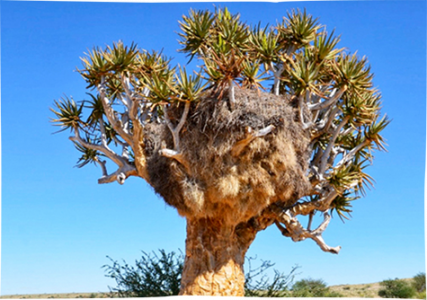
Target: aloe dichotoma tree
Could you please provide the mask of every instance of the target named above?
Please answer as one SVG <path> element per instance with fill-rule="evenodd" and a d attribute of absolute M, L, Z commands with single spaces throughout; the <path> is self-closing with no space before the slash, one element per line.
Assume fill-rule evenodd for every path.
<path fill-rule="evenodd" d="M 381 132 L 389 122 L 386 117 L 380 117 L 380 93 L 373 86 L 373 77 L 366 59 L 338 48 L 339 38 L 330 33 L 305 11 L 292 11 L 273 27 L 249 26 L 225 8 L 213 11 L 192 11 L 180 21 L 180 51 L 201 63 L 200 69 L 192 74 L 182 67 L 172 67 L 168 58 L 158 52 L 142 50 L 135 45 L 126 46 L 119 42 L 105 48 L 95 48 L 82 58 L 83 66 L 79 71 L 88 85 L 90 99 L 77 102 L 68 97 L 55 101 L 53 122 L 64 130 L 72 130 L 71 140 L 82 155 L 78 162 L 79 167 L 92 163 L 98 165 L 102 173 L 99 183 L 124 183 L 129 176 L 140 177 L 149 183 L 162 198 L 187 220 L 187 232 L 185 260 L 180 293 L 184 295 L 243 295 L 245 282 L 243 268 L 245 254 L 258 232 L 272 225 L 277 226 L 281 233 L 296 242 L 312 238 L 324 252 L 339 253 L 340 247 L 329 247 L 321 237 L 334 211 L 343 219 L 351 212 L 351 201 L 363 196 L 365 186 L 372 184 L 372 178 L 364 172 L 372 159 L 372 150 L 385 150 Z M 313 226 L 313 217 L 317 212 L 324 215 L 317 227 Z M 300 222 L 302 216 L 307 216 L 307 227 Z"/>

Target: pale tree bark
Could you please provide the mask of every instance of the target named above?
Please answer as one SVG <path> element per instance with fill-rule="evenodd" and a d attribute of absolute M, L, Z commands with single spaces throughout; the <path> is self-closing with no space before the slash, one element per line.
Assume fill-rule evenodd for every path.
<path fill-rule="evenodd" d="M 229 296 L 244 296 L 244 289 L 245 277 L 243 267 L 246 252 L 255 237 L 256 231 L 241 236 L 237 230 L 237 226 L 224 223 L 222 219 L 201 218 L 203 219 L 187 219 L 187 233 L 185 262 L 182 277 L 180 295 Z"/>

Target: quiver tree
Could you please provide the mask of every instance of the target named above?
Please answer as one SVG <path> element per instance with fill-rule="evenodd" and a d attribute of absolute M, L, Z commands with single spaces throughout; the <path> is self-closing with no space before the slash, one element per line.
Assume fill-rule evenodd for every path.
<path fill-rule="evenodd" d="M 323 251 L 338 254 L 340 247 L 329 247 L 321 237 L 334 211 L 343 219 L 351 212 L 351 202 L 364 194 L 364 186 L 372 184 L 372 178 L 363 171 L 373 157 L 372 149 L 384 150 L 384 143 L 380 133 L 389 122 L 385 117 L 380 118 L 380 94 L 372 85 L 372 74 L 366 60 L 337 47 L 340 38 L 329 33 L 304 11 L 293 11 L 274 27 L 248 26 L 225 8 L 214 11 L 191 11 L 180 23 L 181 51 L 201 63 L 201 68 L 192 74 L 183 67 L 171 67 L 169 59 L 160 53 L 137 49 L 136 45 L 127 46 L 119 42 L 105 48 L 95 48 L 82 58 L 83 68 L 78 70 L 88 84 L 89 99 L 79 102 L 66 98 L 55 102 L 53 122 L 64 130 L 71 129 L 71 140 L 82 154 L 77 166 L 94 163 L 100 167 L 102 174 L 99 183 L 124 182 L 129 176 L 137 176 L 147 181 L 162 198 L 187 220 L 187 234 L 185 260 L 180 293 L 194 295 L 243 295 L 244 276 L 243 267 L 245 253 L 258 232 L 274 224 L 282 234 L 296 242 L 308 239 L 314 240 Z M 317 227 L 313 225 L 313 217 L 318 211 L 324 218 Z M 308 225 L 304 227 L 299 216 L 307 216 Z"/>

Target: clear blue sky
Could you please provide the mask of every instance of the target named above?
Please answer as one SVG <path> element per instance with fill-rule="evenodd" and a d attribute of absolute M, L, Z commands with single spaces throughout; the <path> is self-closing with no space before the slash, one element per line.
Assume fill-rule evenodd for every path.
<path fill-rule="evenodd" d="M 191 9 L 213 9 L 212 3 L 178 3 L 170 4 L 1 1 L 1 57 L 2 93 L 1 112 L 2 166 L 1 281 L 1 294 L 47 293 L 107 291 L 114 282 L 105 276 L 101 266 L 109 262 L 105 255 L 131 262 L 140 257 L 140 251 L 184 249 L 185 233 L 185 220 L 163 202 L 143 180 L 132 178 L 121 187 L 117 184 L 97 185 L 100 169 L 92 166 L 81 169 L 74 168 L 78 155 L 66 133 L 52 134 L 56 129 L 48 122 L 52 115 L 49 110 L 54 100 L 65 94 L 79 100 L 85 98 L 85 82 L 74 69 L 81 66 L 79 58 L 88 49 L 121 40 L 129 44 L 134 40 L 141 48 L 161 50 L 183 66 L 187 59 L 178 52 L 178 20 Z M 329 285 L 367 283 L 398 277 L 410 277 L 425 271 L 424 214 L 424 195 L 426 116 L 426 1 L 333 1 L 329 2 L 221 3 L 250 23 L 273 24 L 293 8 L 305 8 L 330 30 L 334 29 L 343 37 L 340 45 L 368 57 L 375 76 L 374 83 L 383 93 L 383 110 L 393 121 L 384 132 L 389 153 L 378 153 L 368 173 L 376 179 L 376 186 L 366 197 L 354 203 L 353 218 L 345 223 L 335 216 L 324 236 L 330 246 L 342 245 L 340 255 L 324 254 L 312 240 L 295 243 L 281 235 L 275 227 L 260 233 L 247 254 L 275 262 L 277 269 L 287 273 L 295 263 L 301 266 L 299 278 L 323 278 Z"/>

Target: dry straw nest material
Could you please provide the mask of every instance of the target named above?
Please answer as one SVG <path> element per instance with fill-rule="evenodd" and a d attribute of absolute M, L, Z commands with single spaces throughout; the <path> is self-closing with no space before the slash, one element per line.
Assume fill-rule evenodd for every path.
<path fill-rule="evenodd" d="M 187 168 L 175 160 L 159 155 L 162 145 L 173 149 L 173 138 L 166 124 L 150 125 L 146 130 L 146 140 L 148 159 L 148 170 L 151 184 L 157 193 L 162 196 L 167 203 L 177 208 L 182 216 L 222 218 L 227 223 L 238 223 L 248 220 L 270 204 L 279 201 L 289 202 L 298 200 L 310 186 L 306 174 L 309 156 L 309 133 L 304 130 L 296 118 L 290 99 L 256 91 L 238 89 L 235 94 L 236 100 L 235 110 L 230 110 L 228 101 L 207 97 L 191 107 L 188 119 L 180 135 L 180 150 L 188 164 Z M 254 139 L 237 157 L 231 154 L 232 147 L 247 136 L 249 127 L 255 132 L 270 125 L 275 125 L 274 131 L 268 135 Z M 183 104 L 168 112 L 173 123 L 179 120 L 183 110 Z M 238 211 L 239 215 L 231 213 Z"/>

